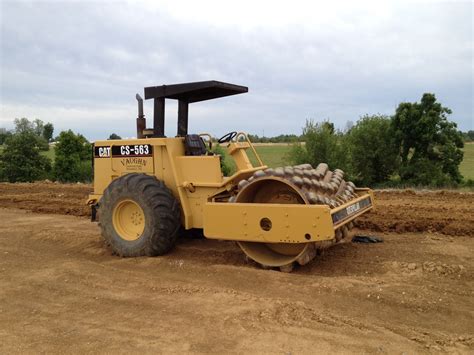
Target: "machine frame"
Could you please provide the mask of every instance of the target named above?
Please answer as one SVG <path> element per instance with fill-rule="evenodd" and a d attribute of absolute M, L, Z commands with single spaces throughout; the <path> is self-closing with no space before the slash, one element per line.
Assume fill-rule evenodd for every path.
<path fill-rule="evenodd" d="M 181 224 L 184 229 L 202 229 L 206 238 L 246 242 L 295 244 L 330 241 L 335 239 L 335 231 L 373 208 L 374 195 L 370 189 L 355 189 L 355 198 L 335 208 L 322 204 L 312 204 L 301 194 L 302 204 L 258 203 L 229 203 L 239 190 L 239 182 L 251 178 L 255 173 L 269 168 L 263 163 L 246 133 L 232 132 L 224 147 L 235 163 L 236 171 L 232 176 L 223 176 L 221 169 L 221 157 L 204 149 L 200 155 L 187 155 L 188 119 L 189 103 L 248 92 L 247 87 L 213 81 L 144 88 L 146 99 L 154 99 L 153 129 L 147 129 L 143 108 L 143 101 L 137 93 L 139 112 L 137 120 L 137 139 L 131 139 L 95 141 L 93 150 L 94 190 L 87 202 L 92 207 L 94 220 L 104 192 L 114 180 L 125 175 L 135 173 L 150 175 L 163 182 L 180 204 L 181 214 Z M 164 137 L 164 115 L 165 99 L 178 99 L 178 135 L 173 138 Z M 201 133 L 198 143 L 206 141 L 211 145 L 211 136 L 207 133 Z M 298 187 L 280 179 L 281 183 L 298 192 Z M 246 152 L 250 150 L 255 157 L 255 167 Z M 279 181 L 279 177 L 269 177 L 275 181 Z M 138 213 L 141 209 L 134 207 Z"/>

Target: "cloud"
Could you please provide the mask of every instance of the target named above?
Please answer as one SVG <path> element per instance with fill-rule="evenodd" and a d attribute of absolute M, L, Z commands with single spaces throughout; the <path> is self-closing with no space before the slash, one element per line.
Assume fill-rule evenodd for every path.
<path fill-rule="evenodd" d="M 234 129 L 260 134 L 299 133 L 307 118 L 330 119 L 340 127 L 366 113 L 392 114 L 400 101 L 417 101 L 424 92 L 434 92 L 443 104 L 453 109 L 452 119 L 464 130 L 473 129 L 472 86 L 472 5 L 468 3 L 398 3 L 376 2 L 328 5 L 328 3 L 296 2 L 268 7 L 258 3 L 246 1 L 235 3 L 212 1 L 189 2 L 186 7 L 177 2 L 150 2 L 138 3 L 129 2 L 3 2 L 1 12 L 1 97 L 0 126 L 10 125 L 13 118 L 25 116 L 53 122 L 58 129 L 74 128 L 92 139 L 107 137 L 112 131 L 124 136 L 133 135 L 136 112 L 135 92 L 142 93 L 145 86 L 214 79 L 249 86 L 249 94 L 194 104 L 190 107 L 190 129 L 197 132 L 206 131 L 219 135 Z M 176 104 L 169 103 L 166 134 L 175 135 Z M 151 118 L 151 104 L 146 102 L 146 112 Z"/>

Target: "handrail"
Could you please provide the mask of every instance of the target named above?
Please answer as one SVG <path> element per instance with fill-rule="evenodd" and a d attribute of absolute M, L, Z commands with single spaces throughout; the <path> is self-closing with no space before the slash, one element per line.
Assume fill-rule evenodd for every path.
<path fill-rule="evenodd" d="M 240 136 L 243 136 L 249 144 L 249 145 L 253 152 L 261 167 L 265 165 L 261 159 L 253 145 L 248 136 L 245 132 L 240 132 L 236 135 L 235 140 L 237 143 Z"/>
<path fill-rule="evenodd" d="M 209 133 L 203 132 L 205 133 L 201 133 L 200 132 L 199 137 L 208 137 L 209 141 L 209 150 L 212 151 L 212 137 Z"/>

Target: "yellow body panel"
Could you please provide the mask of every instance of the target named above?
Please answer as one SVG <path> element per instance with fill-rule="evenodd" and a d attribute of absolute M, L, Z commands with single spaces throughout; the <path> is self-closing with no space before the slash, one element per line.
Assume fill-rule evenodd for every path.
<path fill-rule="evenodd" d="M 207 203 L 204 208 L 204 234 L 207 238 L 270 243 L 302 243 L 334 239 L 334 231 L 329 207 L 325 205 L 291 205 L 244 203 Z M 262 220 L 268 219 L 272 226 L 268 231 L 268 221 L 266 227 Z"/>
<path fill-rule="evenodd" d="M 206 203 L 204 209 L 204 234 L 207 238 L 268 243 L 306 243 L 333 239 L 335 235 L 334 231 L 353 220 L 362 214 L 373 208 L 373 193 L 367 189 L 358 189 L 361 194 L 358 198 L 354 199 L 343 205 L 331 210 L 328 205 L 286 204 L 234 203 Z"/>
<path fill-rule="evenodd" d="M 184 156 L 176 158 L 178 170 L 181 172 L 182 178 L 196 185 L 216 184 L 217 186 L 221 184 L 223 180 L 220 164 L 220 160 L 219 156 Z"/>
<path fill-rule="evenodd" d="M 230 155 L 231 155 L 235 162 L 237 169 L 238 170 L 242 170 L 249 169 L 253 167 L 245 151 L 249 146 L 250 145 L 246 142 L 234 142 L 229 144 L 228 151 Z"/>
<path fill-rule="evenodd" d="M 245 168 L 228 178 L 223 177 L 220 166 L 220 157 L 216 155 L 192 156 L 185 156 L 184 138 L 147 138 L 143 139 L 111 140 L 98 141 L 94 143 L 96 151 L 100 149 L 100 157 L 96 155 L 94 159 L 94 193 L 89 196 L 88 204 L 96 204 L 111 181 L 123 175 L 131 173 L 143 173 L 156 176 L 159 180 L 163 181 L 180 203 L 183 213 L 183 225 L 186 229 L 203 227 L 203 206 L 216 194 L 230 189 L 238 183 L 238 181 L 249 176 L 258 169 L 266 168 L 266 166 L 253 167 L 244 151 L 249 147 L 247 143 L 233 148 L 233 154 L 244 160 Z M 149 146 L 150 152 L 149 156 L 123 156 L 119 154 L 128 152 L 123 146 L 130 146 L 128 148 Z M 117 150 L 117 155 L 113 154 L 113 150 Z"/>

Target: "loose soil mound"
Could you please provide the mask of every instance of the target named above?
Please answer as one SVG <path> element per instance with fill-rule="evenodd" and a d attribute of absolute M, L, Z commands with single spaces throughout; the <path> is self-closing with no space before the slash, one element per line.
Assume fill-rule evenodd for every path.
<path fill-rule="evenodd" d="M 81 216 L 90 216 L 90 209 L 86 204 L 86 200 L 89 193 L 93 190 L 91 185 L 79 184 L 64 184 L 45 182 L 39 182 L 35 183 L 18 183 L 14 184 L 4 183 L 0 183 L 0 207 L 15 208 L 23 209 L 35 212 Z"/>
<path fill-rule="evenodd" d="M 359 228 L 380 232 L 393 232 L 397 233 L 425 231 L 447 235 L 474 235 L 474 193 L 451 191 L 380 190 L 375 193 L 376 207 L 373 211 L 359 218 L 357 222 Z M 90 216 L 90 210 L 85 204 L 88 195 L 92 190 L 92 185 L 76 184 L 41 183 L 26 183 L 16 184 L 0 183 L 0 207 L 13 207 L 37 212 L 83 216 Z"/>
<path fill-rule="evenodd" d="M 356 220 L 358 227 L 379 232 L 394 232 L 398 233 L 411 232 L 426 232 L 439 233 L 447 235 L 474 235 L 474 193 L 451 191 L 425 191 L 403 190 L 376 191 L 376 209 Z"/>

